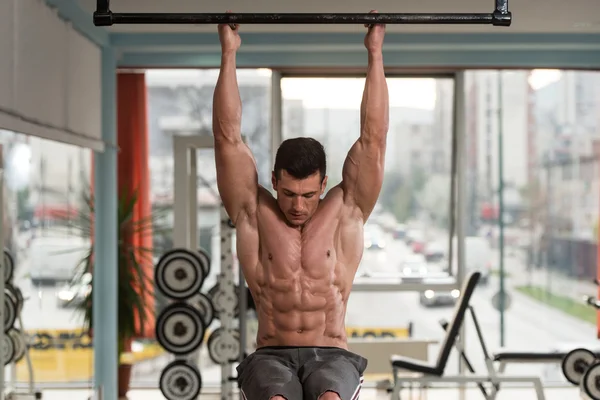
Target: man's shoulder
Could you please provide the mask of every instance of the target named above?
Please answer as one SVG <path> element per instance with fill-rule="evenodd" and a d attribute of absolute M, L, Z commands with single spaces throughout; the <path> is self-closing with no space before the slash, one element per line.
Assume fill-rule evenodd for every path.
<path fill-rule="evenodd" d="M 258 198 L 258 204 L 260 209 L 261 205 L 263 207 L 272 207 L 276 204 L 276 200 L 272 193 L 262 185 L 259 185 L 257 194 Z"/>
<path fill-rule="evenodd" d="M 329 190 L 322 202 L 322 205 L 333 208 L 338 208 L 340 213 L 340 217 L 354 219 L 358 218 L 362 218 L 362 213 L 353 201 L 351 201 L 345 196 L 345 192 L 342 184 L 338 184 Z"/>

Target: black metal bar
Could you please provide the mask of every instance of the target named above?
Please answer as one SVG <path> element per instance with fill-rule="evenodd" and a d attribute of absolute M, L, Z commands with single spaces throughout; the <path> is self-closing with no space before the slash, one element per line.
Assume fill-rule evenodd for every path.
<path fill-rule="evenodd" d="M 226 13 L 219 14 L 185 13 L 115 13 L 102 9 L 94 13 L 94 25 L 99 26 L 110 26 L 114 24 L 375 24 L 379 23 L 384 24 L 489 24 L 499 26 L 510 26 L 512 19 L 511 13 L 497 10 L 492 14 L 480 13 L 473 14 L 447 13 L 436 14 L 416 13 L 408 14 L 390 13 L 372 14 L 334 13 L 328 14 L 290 13 L 280 14 L 258 13 L 246 13 L 242 14 Z M 502 1 L 497 0 L 497 3 L 505 4 L 507 0 Z M 98 0 L 98 5 L 102 3 L 109 4 L 106 0 L 102 2 Z"/>
<path fill-rule="evenodd" d="M 111 13 L 110 8 L 110 1 L 108 0 L 97 0 L 96 14 L 97 13 Z"/>
<path fill-rule="evenodd" d="M 508 8 L 508 0 L 495 0 L 495 12 L 498 13 L 503 14 L 507 14 L 509 13 Z"/>
<path fill-rule="evenodd" d="M 474 368 L 463 349 L 462 348 L 458 348 L 459 352 L 459 354 L 467 367 L 467 368 L 471 373 L 475 374 L 476 372 Z M 488 394 L 485 388 L 481 382 L 479 382 L 476 384 L 483 395 L 485 399 L 488 399 Z M 440 320 L 439 322 L 442 327 L 445 331 L 447 331 L 449 323 L 445 320 Z"/>

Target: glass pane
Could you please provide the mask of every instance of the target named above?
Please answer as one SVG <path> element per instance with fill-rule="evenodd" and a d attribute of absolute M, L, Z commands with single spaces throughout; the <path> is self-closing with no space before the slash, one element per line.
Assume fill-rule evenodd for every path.
<path fill-rule="evenodd" d="M 487 239 L 492 248 L 491 277 L 489 284 L 479 287 L 472 302 L 478 312 L 486 340 L 493 350 L 503 345 L 515 349 L 535 351 L 568 350 L 578 347 L 597 348 L 596 310 L 582 302 L 583 295 L 595 296 L 598 290 L 593 281 L 597 274 L 597 230 L 599 213 L 598 168 L 600 120 L 598 116 L 600 77 L 599 72 L 545 70 L 473 71 L 467 73 L 467 131 L 469 146 L 467 180 L 468 235 Z M 540 365 L 509 365 L 508 373 L 539 374 L 548 382 L 565 384 L 565 380 L 560 370 L 560 363 Z M 504 328 L 502 333 L 499 312 L 492 307 L 491 298 L 500 290 L 500 245 L 504 247 L 504 285 L 511 298 L 510 307 L 504 314 Z M 503 212 L 499 211 L 499 169 L 503 171 Z M 499 157 L 499 126 L 503 135 L 503 158 Z M 499 233 L 500 214 L 504 227 L 504 239 L 502 244 Z"/>
<path fill-rule="evenodd" d="M 397 277 L 410 281 L 448 282 L 448 241 L 454 85 L 453 78 L 387 78 L 390 100 L 390 125 L 387 141 L 384 181 L 377 205 L 365 227 L 364 254 L 355 279 L 361 282 L 387 282 Z M 285 139 L 302 136 L 314 137 L 324 145 L 327 155 L 328 189 L 340 183 L 343 165 L 349 150 L 360 135 L 360 108 L 365 78 L 291 78 L 282 79 L 283 113 L 283 134 Z M 424 311 L 431 303 L 454 304 L 457 292 L 448 290 L 435 292 L 352 292 L 347 309 L 346 328 L 349 337 L 407 337 L 412 332 L 413 337 L 439 336 L 440 328 L 436 326 L 439 313 L 435 309 Z"/>
<path fill-rule="evenodd" d="M 4 226 L 5 244 L 16 265 L 12 284 L 21 290 L 25 299 L 22 314 L 22 327 L 18 321 L 14 326 L 24 330 L 31 344 L 29 349 L 36 382 L 58 384 L 77 382 L 91 382 L 93 366 L 93 351 L 90 337 L 83 330 L 83 316 L 71 301 L 85 294 L 89 286 L 83 285 L 77 291 L 69 284 L 77 265 L 89 249 L 89 230 L 82 230 L 78 219 L 83 214 L 90 216 L 84 198 L 84 193 L 89 193 L 91 166 L 91 151 L 79 147 L 0 130 L 0 139 L 5 159 Z M 24 358 L 16 365 L 16 379 L 20 382 L 28 382 L 29 374 Z"/>
<path fill-rule="evenodd" d="M 173 188 L 173 135 L 212 135 L 212 99 L 219 70 L 151 70 L 146 73 L 149 98 L 151 190 L 154 209 L 166 209 L 169 216 L 167 226 L 172 224 Z M 271 71 L 259 69 L 253 70 L 238 69 L 237 76 L 243 106 L 242 133 L 254 155 L 257 165 L 260 184 L 269 185 L 271 176 L 270 93 L 271 87 Z M 214 152 L 211 148 L 197 151 L 198 246 L 206 250 L 211 256 L 211 272 L 205 281 L 202 290 L 205 294 L 212 288 L 221 269 L 220 262 L 221 244 L 219 234 L 220 212 L 220 198 L 217 191 Z M 174 357 L 163 353 L 156 360 L 133 369 L 132 386 L 156 386 L 162 370 Z M 200 352 L 200 365 L 204 387 L 219 386 L 221 381 L 221 368 L 211 362 L 204 343 Z M 154 241 L 157 255 L 172 247 L 172 230 L 168 229 L 160 234 L 154 234 Z M 209 333 L 220 325 L 216 319 L 209 329 Z M 159 300 L 158 309 L 166 303 Z"/>

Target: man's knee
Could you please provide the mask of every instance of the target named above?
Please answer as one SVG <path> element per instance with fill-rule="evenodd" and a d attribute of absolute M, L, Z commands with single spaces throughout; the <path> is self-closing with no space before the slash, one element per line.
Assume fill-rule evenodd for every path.
<path fill-rule="evenodd" d="M 339 397 L 338 393 L 331 391 L 327 391 L 325 392 L 319 396 L 318 400 L 341 400 L 340 395 Z"/>

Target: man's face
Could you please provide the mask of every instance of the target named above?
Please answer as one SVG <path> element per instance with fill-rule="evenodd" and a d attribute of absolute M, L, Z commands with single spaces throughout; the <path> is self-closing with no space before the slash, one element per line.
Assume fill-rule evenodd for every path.
<path fill-rule="evenodd" d="M 324 192 L 327 182 L 326 176 L 321 183 L 320 174 L 318 171 L 312 175 L 304 179 L 297 179 L 288 174 L 284 169 L 280 174 L 280 179 L 277 179 L 275 173 L 272 174 L 272 180 L 273 188 L 277 193 L 277 201 L 289 224 L 293 226 L 302 226 L 310 219 L 317 209 L 321 196 Z"/>

